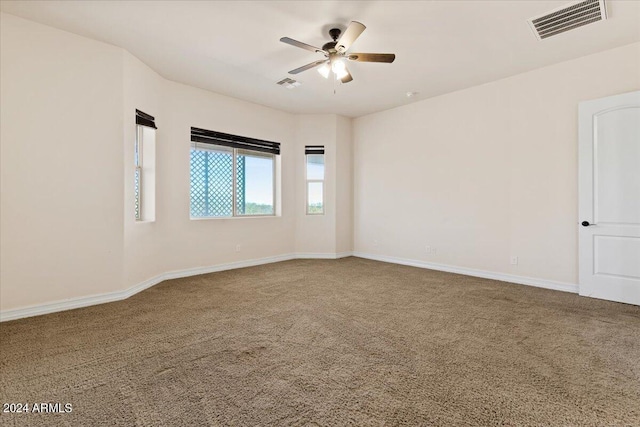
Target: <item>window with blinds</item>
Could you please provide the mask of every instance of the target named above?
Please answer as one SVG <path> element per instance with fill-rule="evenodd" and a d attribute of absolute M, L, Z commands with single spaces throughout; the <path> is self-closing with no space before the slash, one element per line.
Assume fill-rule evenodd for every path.
<path fill-rule="evenodd" d="M 276 204 L 275 177 L 276 157 L 280 152 L 280 144 L 276 143 L 196 128 L 192 128 L 191 137 L 190 190 L 190 217 L 195 218 L 222 217 L 271 216 L 276 214 Z"/>
<path fill-rule="evenodd" d="M 306 177 L 306 215 L 320 215 L 324 214 L 324 185 L 325 165 L 324 146 L 305 146 L 305 159 L 306 163 L 305 167 Z"/>
<path fill-rule="evenodd" d="M 136 221 L 155 221 L 155 173 L 156 129 L 155 118 L 139 110 L 136 110 L 136 137 L 134 145 L 134 216 Z"/>

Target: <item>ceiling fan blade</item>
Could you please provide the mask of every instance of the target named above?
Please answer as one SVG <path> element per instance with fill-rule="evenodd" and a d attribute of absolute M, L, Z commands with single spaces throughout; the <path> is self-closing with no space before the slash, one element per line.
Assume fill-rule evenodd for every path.
<path fill-rule="evenodd" d="M 353 20 L 337 42 L 336 47 L 335 47 L 338 52 L 342 53 L 346 52 L 349 48 L 366 28 L 362 23 Z"/>
<path fill-rule="evenodd" d="M 394 62 L 395 58 L 395 54 L 377 53 L 353 53 L 346 55 L 349 60 L 361 62 L 371 62 L 390 63 Z"/>
<path fill-rule="evenodd" d="M 299 41 L 286 37 L 282 37 L 280 40 L 281 42 L 297 47 L 308 50 L 313 52 L 317 52 L 321 53 L 326 54 L 321 48 L 318 48 Z"/>
<path fill-rule="evenodd" d="M 308 64 L 290 71 L 289 70 L 289 74 L 297 74 L 304 71 L 308 70 L 317 66 L 328 62 L 328 60 L 327 59 L 323 59 Z"/>
<path fill-rule="evenodd" d="M 348 70 L 349 69 L 345 69 L 345 70 L 347 74 L 343 77 L 340 79 L 342 83 L 347 83 L 352 81 L 354 79 Z"/>

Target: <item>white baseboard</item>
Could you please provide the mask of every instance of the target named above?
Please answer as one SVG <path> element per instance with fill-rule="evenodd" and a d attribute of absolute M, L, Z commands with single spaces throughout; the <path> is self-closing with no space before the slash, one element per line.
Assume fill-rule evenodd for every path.
<path fill-rule="evenodd" d="M 337 253 L 335 254 L 335 258 L 338 259 L 353 256 L 353 252 L 349 251 L 347 252 L 343 252 Z"/>
<path fill-rule="evenodd" d="M 200 267 L 188 269 L 167 272 L 161 275 L 162 279 L 161 281 L 198 275 L 249 267 L 266 264 L 290 260 L 297 258 L 295 254 L 284 254 L 282 255 L 274 256 L 240 261 L 205 267 Z"/>
<path fill-rule="evenodd" d="M 0 311 L 0 322 L 41 315 L 101 304 L 122 300 L 148 287 L 152 286 L 158 282 L 152 283 L 144 286 L 149 280 L 135 286 L 125 291 L 119 291 L 57 301 L 38 305 Z M 139 287 L 142 289 L 134 291 L 132 290 Z"/>
<path fill-rule="evenodd" d="M 46 314 L 105 303 L 117 301 L 126 299 L 165 280 L 180 278 L 220 271 L 248 267 L 282 261 L 290 260 L 296 258 L 295 254 L 286 254 L 277 256 L 235 262 L 222 264 L 206 267 L 201 267 L 167 272 L 146 280 L 127 289 L 126 290 L 64 300 L 33 306 L 15 309 L 0 311 L 0 322 Z"/>
<path fill-rule="evenodd" d="M 574 293 L 578 293 L 578 285 L 566 283 L 473 269 L 400 258 L 357 252 L 343 252 L 339 253 L 294 253 L 209 266 L 167 272 L 144 281 L 125 290 L 57 301 L 39 305 L 0 311 L 0 322 L 41 315 L 100 304 L 122 300 L 126 299 L 165 280 L 187 277 L 215 272 L 254 266 L 295 259 L 337 259 L 351 256 L 380 261 L 484 278 Z"/>
<path fill-rule="evenodd" d="M 296 253 L 295 256 L 296 259 L 338 259 L 348 257 L 354 254 L 351 252 L 342 252 L 338 253 Z"/>
<path fill-rule="evenodd" d="M 69 299 L 15 309 L 0 311 L 0 322 L 41 315 L 100 304 L 122 300 L 126 299 L 165 280 L 187 277 L 215 272 L 254 266 L 300 258 L 309 259 L 334 259 L 351 256 L 351 251 L 342 253 L 292 253 L 275 256 L 228 263 L 205 267 L 200 267 L 166 272 L 137 284 L 125 290 Z"/>
<path fill-rule="evenodd" d="M 410 266 L 453 273 L 482 278 L 543 288 L 573 293 L 578 293 L 579 288 L 577 284 L 568 283 L 508 274 L 474 269 L 443 264 L 433 263 L 417 260 L 408 259 L 358 252 L 353 252 L 353 256 L 368 259 Z"/>

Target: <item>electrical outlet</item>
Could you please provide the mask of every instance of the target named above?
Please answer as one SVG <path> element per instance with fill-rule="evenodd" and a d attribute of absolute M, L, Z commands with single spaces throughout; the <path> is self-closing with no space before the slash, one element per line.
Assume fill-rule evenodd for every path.
<path fill-rule="evenodd" d="M 438 251 L 438 249 L 434 247 L 433 249 L 432 247 L 432 253 L 433 255 L 437 255 Z"/>
<path fill-rule="evenodd" d="M 518 256 L 511 256 L 510 259 L 510 264 L 513 265 L 518 265 Z"/>
<path fill-rule="evenodd" d="M 237 251 L 235 252 L 240 252 L 241 250 L 241 245 L 239 244 L 237 244 L 235 250 Z"/>
<path fill-rule="evenodd" d="M 431 246 L 427 245 L 425 248 L 427 254 L 431 254 L 432 253 L 432 249 Z"/>
<path fill-rule="evenodd" d="M 376 246 L 378 246 L 378 240 L 376 239 L 373 240 L 373 245 Z"/>

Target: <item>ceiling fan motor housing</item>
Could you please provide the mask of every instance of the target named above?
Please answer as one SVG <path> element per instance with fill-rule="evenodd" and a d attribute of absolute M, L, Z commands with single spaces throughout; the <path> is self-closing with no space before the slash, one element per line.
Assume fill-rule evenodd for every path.
<path fill-rule="evenodd" d="M 337 51 L 335 48 L 337 42 L 333 41 L 334 42 L 329 42 L 324 44 L 322 47 L 323 50 L 330 53 L 333 53 Z"/>
<path fill-rule="evenodd" d="M 334 53 L 337 51 L 335 48 L 338 39 L 341 33 L 341 30 L 337 28 L 334 28 L 329 31 L 329 34 L 333 40 L 332 42 L 325 43 L 322 47 L 322 49 L 330 53 Z"/>

